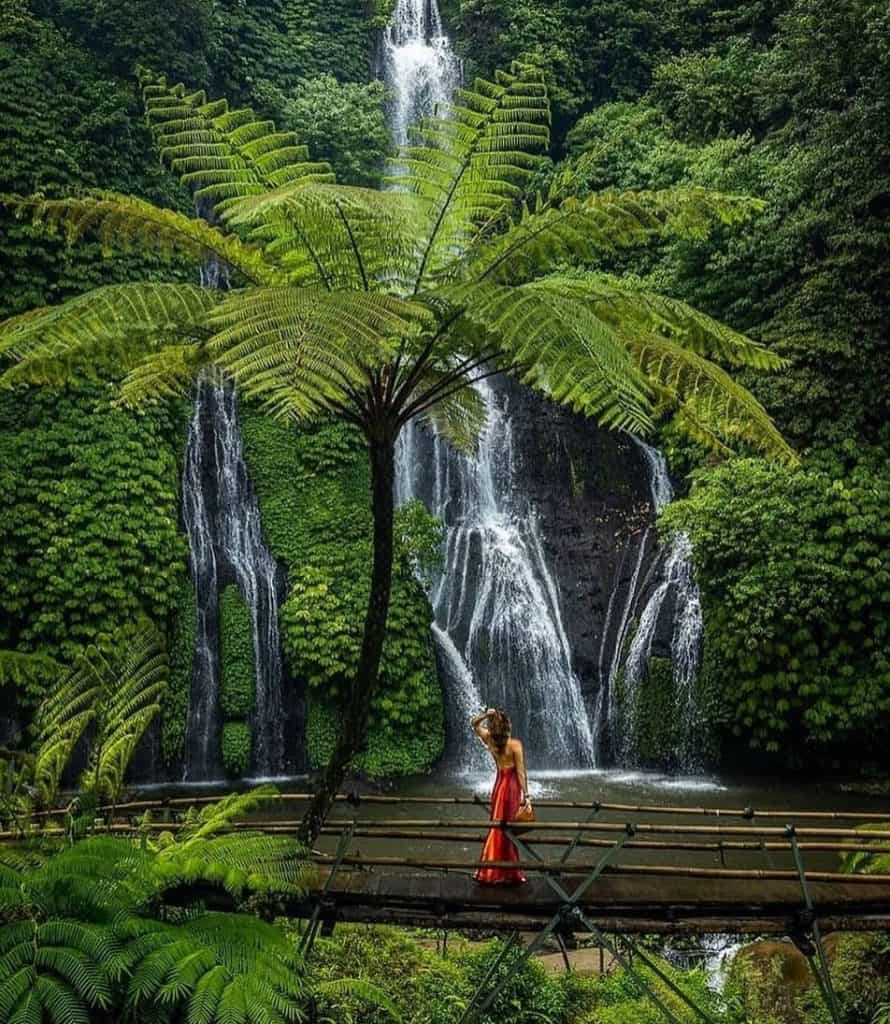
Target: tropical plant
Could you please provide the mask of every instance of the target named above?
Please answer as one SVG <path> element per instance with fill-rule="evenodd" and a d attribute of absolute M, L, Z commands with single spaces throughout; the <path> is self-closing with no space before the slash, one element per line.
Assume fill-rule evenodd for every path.
<path fill-rule="evenodd" d="M 50 802 L 56 796 L 62 774 L 85 733 L 89 744 L 88 763 L 82 779 L 83 786 L 98 799 L 116 800 L 122 787 L 126 770 L 137 744 L 160 707 L 160 698 L 167 684 L 167 659 L 161 638 L 153 626 L 146 622 L 130 633 L 122 635 L 114 654 L 104 654 L 94 648 L 88 649 L 52 689 L 39 709 L 36 721 L 39 743 L 35 766 L 35 782 L 44 800 Z"/>
<path fill-rule="evenodd" d="M 61 1024 L 100 1020 L 226 1022 L 230 1024 L 260 1020 L 275 1022 L 303 1019 L 308 996 L 303 964 L 285 930 L 247 913 L 205 911 L 195 898 L 197 882 L 227 890 L 230 895 L 300 892 L 296 877 L 306 869 L 301 849 L 292 838 L 246 833 L 221 835 L 235 816 L 243 815 L 274 794 L 266 787 L 204 808 L 176 840 L 156 842 L 95 835 L 51 855 L 4 847 L 0 856 L 0 1019 L 19 1024 L 46 1019 Z"/>
<path fill-rule="evenodd" d="M 614 428 L 646 433 L 662 410 L 678 410 L 686 427 L 713 446 L 741 442 L 791 462 L 795 458 L 760 405 L 715 362 L 774 369 L 780 360 L 743 336 L 682 304 L 612 276 L 566 274 L 564 262 L 643 244 L 669 231 L 700 236 L 714 222 L 734 223 L 748 215 L 752 201 L 697 190 L 574 196 L 572 175 L 559 176 L 545 196 L 528 195 L 549 138 L 550 105 L 540 72 L 517 66 L 457 93 L 445 110 L 421 122 L 397 160 L 387 192 L 336 186 L 328 166 L 312 162 L 295 137 L 243 111 L 148 74 L 142 76 L 147 115 L 164 159 L 196 193 L 198 208 L 216 222 L 193 219 L 128 196 L 99 193 L 65 200 L 9 199 L 16 210 L 73 240 L 95 233 L 107 248 L 136 247 L 225 265 L 229 289 L 154 282 L 100 288 L 68 302 L 15 317 L 0 328 L 0 356 L 14 361 L 0 379 L 4 385 L 52 380 L 113 359 L 126 371 L 121 400 L 132 405 L 185 392 L 201 369 L 227 380 L 282 419 L 334 414 L 360 429 L 368 445 L 374 523 L 371 583 L 359 660 L 342 710 L 340 736 L 300 832 L 304 839 L 316 835 L 352 758 L 364 743 L 386 628 L 393 564 L 394 442 L 407 421 L 419 418 L 461 448 L 472 449 L 485 413 L 473 383 L 505 370 L 553 398 Z"/>

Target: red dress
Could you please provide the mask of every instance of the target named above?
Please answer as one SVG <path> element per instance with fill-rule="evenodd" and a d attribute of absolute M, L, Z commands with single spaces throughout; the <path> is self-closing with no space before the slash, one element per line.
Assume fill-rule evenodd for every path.
<path fill-rule="evenodd" d="M 513 821 L 522 801 L 522 793 L 516 767 L 498 768 L 491 799 L 490 821 Z M 491 828 L 489 832 L 481 854 L 481 861 L 519 861 L 519 851 L 501 828 Z M 483 867 L 476 871 L 474 877 L 477 882 L 489 884 L 513 884 L 526 882 L 526 877 L 520 869 L 493 868 Z"/>

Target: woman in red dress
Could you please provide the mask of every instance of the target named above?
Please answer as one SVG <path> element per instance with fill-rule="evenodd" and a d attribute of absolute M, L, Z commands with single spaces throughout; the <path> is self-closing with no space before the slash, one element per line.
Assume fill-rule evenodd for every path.
<path fill-rule="evenodd" d="M 520 807 L 528 801 L 528 784 L 522 744 L 519 740 L 511 737 L 511 722 L 503 710 L 489 708 L 472 720 L 472 729 L 492 754 L 498 769 L 491 798 L 490 821 L 512 822 Z M 482 862 L 503 861 L 519 862 L 518 849 L 501 828 L 491 828 L 481 854 Z M 477 882 L 488 884 L 516 884 L 526 882 L 526 877 L 519 868 L 496 868 L 482 867 L 473 875 Z"/>

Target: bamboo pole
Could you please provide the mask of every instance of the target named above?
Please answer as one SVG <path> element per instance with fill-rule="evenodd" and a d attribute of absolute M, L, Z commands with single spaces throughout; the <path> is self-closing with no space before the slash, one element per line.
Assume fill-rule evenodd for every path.
<path fill-rule="evenodd" d="M 789 852 L 788 842 L 723 840 L 704 842 L 677 840 L 629 840 L 623 848 L 658 851 L 678 851 L 708 853 L 718 855 L 722 852 Z M 461 832 L 381 829 L 369 828 L 355 828 L 353 834 L 356 838 L 406 840 L 417 840 L 434 843 L 483 843 L 488 832 Z M 139 825 L 121 823 L 108 825 L 100 822 L 95 827 L 96 831 L 106 834 L 135 835 L 142 831 L 157 832 L 170 831 L 175 832 L 185 827 L 183 823 L 150 822 Z M 879 853 L 882 849 L 873 845 L 847 842 L 818 842 L 799 842 L 801 850 L 814 852 L 861 853 Z M 232 822 L 227 828 L 231 831 L 246 831 L 270 834 L 293 835 L 297 822 L 271 824 L 263 822 Z M 0 841 L 13 842 L 25 838 L 58 837 L 68 834 L 62 827 L 50 827 L 24 834 L 14 831 L 0 832 Z M 611 847 L 615 843 L 608 839 L 582 838 L 575 843 L 577 847 L 603 849 Z M 557 837 L 536 836 L 533 842 L 537 845 L 564 847 L 567 841 Z M 324 826 L 322 835 L 338 836 L 345 830 L 338 826 Z"/>
<path fill-rule="evenodd" d="M 699 806 L 630 804 L 608 802 L 540 799 L 535 801 L 535 807 L 568 810 L 580 809 L 590 811 L 595 805 L 600 811 L 614 813 L 737 818 L 752 820 L 758 818 L 794 820 L 885 822 L 890 821 L 890 812 L 822 811 L 739 808 L 723 808 Z M 340 803 L 383 805 L 429 805 L 486 806 L 486 801 L 474 796 L 404 796 L 380 794 L 338 794 L 336 800 Z M 214 803 L 230 793 L 221 792 L 213 795 L 171 797 L 137 800 L 99 807 L 99 812 L 173 808 Z M 269 798 L 272 802 L 307 802 L 313 797 L 312 793 L 281 793 Z M 66 813 L 67 807 L 35 812 L 34 817 L 54 816 Z"/>
<path fill-rule="evenodd" d="M 413 839 L 429 842 L 482 842 L 490 827 L 511 827 L 487 821 L 380 820 L 369 819 L 355 822 L 330 822 L 321 830 L 324 835 L 338 835 L 347 827 L 355 826 L 354 835 L 370 839 Z M 882 849 L 878 842 L 890 842 L 890 833 L 867 830 L 796 829 L 796 834 L 806 840 L 800 844 L 801 849 L 822 852 L 852 852 L 879 853 Z M 629 848 L 699 852 L 744 851 L 788 851 L 787 841 L 748 839 L 714 839 L 709 842 L 686 840 L 631 840 L 626 844 Z M 637 833 L 652 832 L 659 835 L 720 835 L 729 833 L 742 836 L 764 834 L 785 837 L 785 829 L 722 829 L 713 827 L 677 826 L 650 826 L 644 823 L 634 826 Z M 534 822 L 521 825 L 522 832 L 532 828 L 537 831 L 623 833 L 626 826 L 609 823 L 591 824 Z M 185 824 L 180 822 L 108 823 L 97 821 L 94 830 L 114 834 L 135 834 L 141 831 L 179 831 Z M 299 824 L 297 820 L 262 821 L 243 820 L 230 823 L 227 828 L 232 831 L 256 831 L 272 834 L 292 835 Z M 51 826 L 25 833 L 29 837 L 66 835 L 66 830 L 60 826 Z M 582 837 L 576 842 L 577 846 L 601 848 L 612 846 L 613 840 Z M 535 835 L 533 842 L 541 845 L 564 846 L 567 840 L 554 836 Z M 20 831 L 0 831 L 0 841 L 14 841 L 24 838 Z M 866 843 L 837 842 L 837 838 L 871 840 Z M 478 828 L 479 832 L 458 831 L 469 827 Z M 806 842 L 807 837 L 818 841 Z"/>
<path fill-rule="evenodd" d="M 675 823 L 656 824 L 644 822 L 634 822 L 631 827 L 638 833 L 714 836 L 726 835 L 749 837 L 756 835 L 782 837 L 786 835 L 785 828 L 762 826 L 687 825 Z M 430 829 L 461 827 L 468 828 L 512 827 L 510 823 L 493 822 L 487 819 L 407 819 L 398 819 L 328 819 L 328 826 L 354 824 L 357 828 L 380 827 Z M 628 825 L 615 822 L 599 822 L 535 821 L 521 824 L 518 828 L 523 832 L 540 831 L 598 833 L 624 833 Z M 804 838 L 885 840 L 890 842 L 890 824 L 886 830 L 859 829 L 796 828 L 797 835 Z"/>
<path fill-rule="evenodd" d="M 346 856 L 341 859 L 341 864 L 357 867 L 390 867 L 450 871 L 474 871 L 480 868 L 511 869 L 553 875 L 570 874 L 577 875 L 594 870 L 595 865 L 556 863 L 533 861 L 467 861 L 450 859 Z M 798 872 L 772 869 L 739 869 L 657 865 L 626 864 L 606 866 L 603 873 L 614 874 L 647 875 L 670 877 L 800 882 Z M 832 872 L 809 871 L 806 875 L 807 881 L 838 883 L 867 886 L 890 886 L 890 874 L 847 874 Z M 332 856 L 315 852 L 310 857 L 315 863 L 332 863 Z"/>

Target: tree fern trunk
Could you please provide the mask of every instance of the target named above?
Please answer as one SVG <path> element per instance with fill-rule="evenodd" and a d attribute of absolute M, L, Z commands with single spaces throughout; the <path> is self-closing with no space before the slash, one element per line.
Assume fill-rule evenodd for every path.
<path fill-rule="evenodd" d="M 390 602 L 393 561 L 394 465 L 395 453 L 393 439 L 369 442 L 369 455 L 371 466 L 371 494 L 374 529 L 373 538 L 373 568 L 360 657 L 346 704 L 341 709 L 341 723 L 338 741 L 310 806 L 303 817 L 297 837 L 307 844 L 313 842 L 318 835 L 351 762 L 366 744 L 370 704 L 377 684 Z"/>

